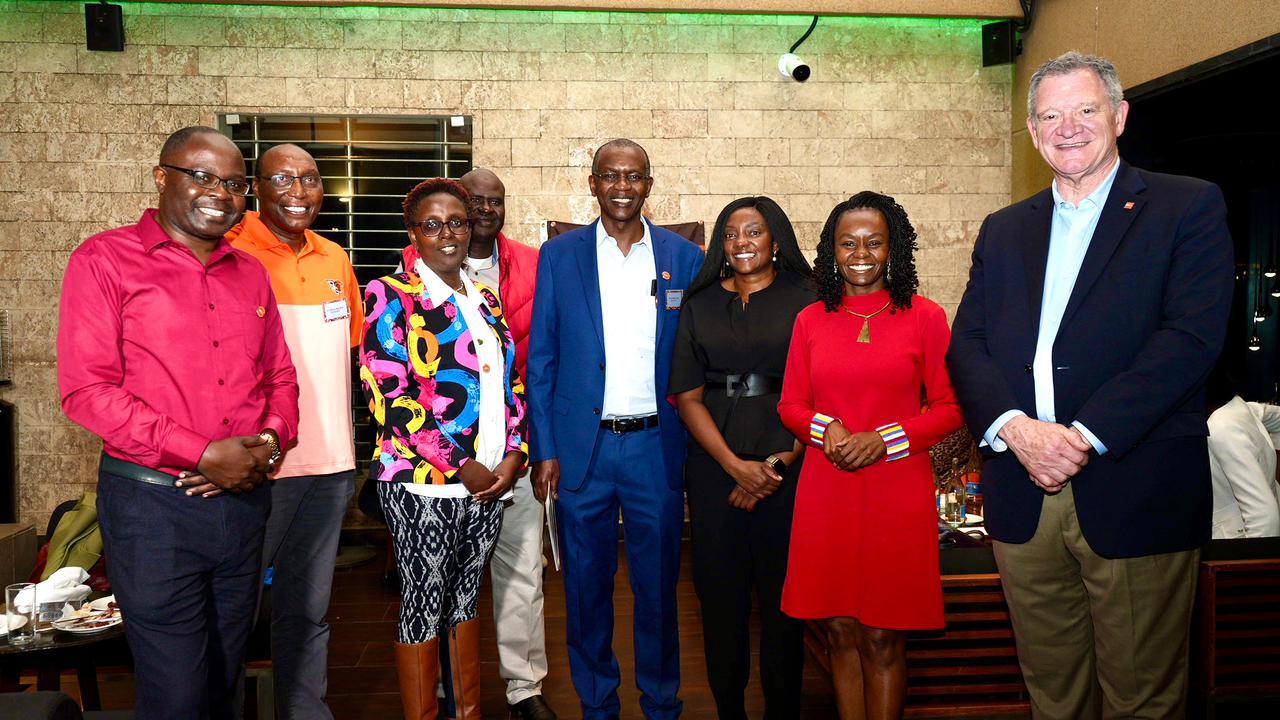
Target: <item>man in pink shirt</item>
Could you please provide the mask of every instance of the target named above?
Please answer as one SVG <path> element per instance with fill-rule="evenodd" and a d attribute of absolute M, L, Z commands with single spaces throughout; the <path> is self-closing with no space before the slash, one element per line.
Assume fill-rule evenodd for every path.
<path fill-rule="evenodd" d="M 298 419 L 298 387 L 267 273 L 255 259 L 232 248 L 223 236 L 242 214 L 249 185 L 242 156 L 232 142 L 211 128 L 194 127 L 176 131 L 165 143 L 153 172 L 160 208 L 145 211 L 138 223 L 91 236 L 72 254 L 64 278 L 57 345 L 59 390 L 65 415 L 104 439 L 97 500 L 107 565 L 135 662 L 137 719 L 233 718 L 232 697 L 254 609 L 264 528 L 271 502 L 269 486 L 261 486 L 281 450 L 295 438 Z"/>

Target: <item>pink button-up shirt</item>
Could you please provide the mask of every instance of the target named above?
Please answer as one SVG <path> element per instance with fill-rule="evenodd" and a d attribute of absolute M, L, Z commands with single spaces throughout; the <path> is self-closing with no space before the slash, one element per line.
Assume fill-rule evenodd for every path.
<path fill-rule="evenodd" d="M 172 240 L 157 222 L 155 209 L 145 211 L 138 223 L 91 236 L 72 254 L 63 280 L 57 344 L 59 391 L 66 416 L 101 437 L 108 455 L 173 474 L 195 468 L 209 442 L 233 436 L 256 434 L 267 427 L 276 431 L 283 448 L 295 438 L 298 419 L 298 386 L 267 273 L 259 262 L 223 240 L 204 266 L 186 246 Z"/>

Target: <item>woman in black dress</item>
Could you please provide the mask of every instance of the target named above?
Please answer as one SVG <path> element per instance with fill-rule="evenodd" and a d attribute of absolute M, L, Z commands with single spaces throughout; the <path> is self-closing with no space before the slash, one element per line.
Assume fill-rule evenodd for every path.
<path fill-rule="evenodd" d="M 803 625 L 780 611 L 801 447 L 781 422 L 776 409 L 795 315 L 816 299 L 810 285 L 811 268 L 798 247 L 792 225 L 780 207 L 768 197 L 744 197 L 730 203 L 718 216 L 702 269 L 690 287 L 681 314 L 670 383 L 681 417 L 692 433 L 685 473 L 691 520 L 694 580 L 701 604 L 709 682 L 721 720 L 746 720 L 743 695 L 750 674 L 749 619 L 754 589 L 761 612 L 761 679 L 766 702 L 765 720 L 799 717 L 803 652 Z"/>

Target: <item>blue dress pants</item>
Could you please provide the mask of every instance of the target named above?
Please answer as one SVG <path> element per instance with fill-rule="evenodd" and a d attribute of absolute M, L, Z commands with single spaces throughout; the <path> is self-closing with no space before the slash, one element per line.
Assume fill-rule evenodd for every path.
<path fill-rule="evenodd" d="M 220 720 L 234 718 L 235 688 L 255 610 L 264 530 L 271 503 L 271 490 L 266 485 L 246 494 L 226 494 L 212 498 L 188 497 L 182 489 L 152 485 L 106 473 L 99 473 L 98 512 L 104 542 L 108 576 L 125 621 L 125 632 L 134 660 L 137 720 Z"/>
<path fill-rule="evenodd" d="M 584 720 L 600 720 L 619 717 L 620 668 L 612 648 L 614 615 L 613 594 L 618 561 L 617 537 L 619 509 L 621 509 L 630 584 L 634 598 L 634 639 L 636 674 L 643 714 L 651 720 L 678 719 L 683 705 L 678 698 L 680 675 L 675 593 L 680 561 L 680 546 L 683 518 L 683 493 L 668 487 L 658 428 L 623 434 L 600 430 L 586 480 L 576 492 L 560 489 L 557 510 L 564 567 L 568 643 L 571 675 L 582 705 Z"/>

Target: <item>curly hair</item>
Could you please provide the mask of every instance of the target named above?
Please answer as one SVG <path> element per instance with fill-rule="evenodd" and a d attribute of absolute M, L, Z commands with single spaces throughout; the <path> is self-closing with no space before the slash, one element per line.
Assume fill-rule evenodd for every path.
<path fill-rule="evenodd" d="M 439 193 L 449 194 L 459 199 L 463 204 L 465 209 L 470 207 L 471 193 L 457 180 L 446 178 L 432 178 L 421 182 L 410 190 L 402 204 L 404 221 L 406 229 L 411 229 L 413 221 L 413 216 L 418 205 L 428 196 Z"/>
<path fill-rule="evenodd" d="M 776 267 L 780 273 L 787 273 L 806 281 L 812 276 L 812 269 L 799 247 L 793 227 L 787 215 L 775 201 L 765 196 L 739 198 L 731 202 L 720 212 L 711 235 L 707 243 L 706 254 L 700 271 L 691 283 L 687 292 L 690 297 L 705 288 L 718 283 L 720 279 L 731 276 L 732 272 L 726 265 L 723 238 L 729 217 L 740 208 L 754 208 L 763 216 L 773 241 L 778 247 Z"/>
<path fill-rule="evenodd" d="M 912 295 L 916 293 L 919 283 L 913 254 L 917 247 L 917 235 L 904 208 L 889 196 L 869 191 L 863 191 L 836 205 L 823 226 L 818 244 L 813 276 L 818 298 L 823 302 L 827 313 L 838 310 L 843 292 L 843 279 L 835 268 L 834 245 L 837 224 L 844 213 L 860 209 L 875 209 L 885 218 L 889 233 L 889 258 L 885 272 L 884 281 L 890 295 L 891 311 L 910 308 Z"/>

